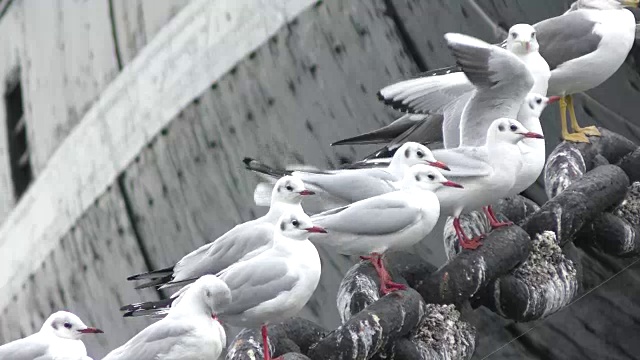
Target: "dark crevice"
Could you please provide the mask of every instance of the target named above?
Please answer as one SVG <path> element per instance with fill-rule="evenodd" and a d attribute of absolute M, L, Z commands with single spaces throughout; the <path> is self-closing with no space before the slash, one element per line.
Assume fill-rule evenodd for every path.
<path fill-rule="evenodd" d="M 420 72 L 424 72 L 429 71 L 429 68 L 425 61 L 420 54 L 417 46 L 411 37 L 391 0 L 384 0 L 386 8 L 386 13 L 393 21 L 398 31 L 400 39 L 403 45 L 403 47 L 417 66 Z"/>
<path fill-rule="evenodd" d="M 0 0 L 0 19 L 6 14 L 9 8 L 13 2 L 13 0 L 7 0 L 3 2 L 4 1 Z"/>
<path fill-rule="evenodd" d="M 143 241 L 142 240 L 143 238 L 138 228 L 137 219 L 130 200 L 125 188 L 124 174 L 120 174 L 117 179 L 118 189 L 122 197 L 125 207 L 126 214 L 130 222 L 133 234 L 137 243 L 146 268 L 149 271 L 153 270 L 151 258 Z M 166 298 L 162 292 L 156 288 L 154 288 L 159 298 L 162 299 Z"/>
<path fill-rule="evenodd" d="M 111 24 L 112 36 L 113 37 L 115 53 L 118 66 L 118 68 L 120 71 L 123 69 L 123 65 L 120 52 L 118 38 L 115 21 L 115 15 L 113 3 L 113 0 L 108 0 L 109 14 Z"/>

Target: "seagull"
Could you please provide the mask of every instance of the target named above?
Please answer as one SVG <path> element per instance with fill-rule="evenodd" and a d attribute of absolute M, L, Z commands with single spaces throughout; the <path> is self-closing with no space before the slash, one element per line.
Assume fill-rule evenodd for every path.
<path fill-rule="evenodd" d="M 226 345 L 226 333 L 217 319 L 217 311 L 231 304 L 231 291 L 224 282 L 213 275 L 204 275 L 197 280 L 172 303 L 166 317 L 144 329 L 122 346 L 110 352 L 103 360 L 159 360 L 182 359 L 217 359 Z"/>
<path fill-rule="evenodd" d="M 623 6 L 638 6 L 639 0 L 578 0 L 572 4 L 570 9 L 562 15 L 541 21 L 533 26 L 537 30 L 540 52 L 551 68 L 551 75 L 547 94 L 561 96 L 560 107 L 562 139 L 574 142 L 589 142 L 587 135 L 600 136 L 599 132 L 594 126 L 580 127 L 575 116 L 572 94 L 586 91 L 598 86 L 614 74 L 624 62 L 635 40 L 636 30 L 636 22 L 633 13 Z M 568 132 L 566 117 L 568 107 L 573 134 Z"/>
<path fill-rule="evenodd" d="M 463 187 L 448 180 L 437 170 L 426 165 L 419 164 L 411 167 L 401 182 L 401 190 L 380 195 L 353 203 L 347 206 L 335 209 L 312 216 L 313 223 L 327 230 L 327 234 L 311 234 L 309 239 L 336 248 L 339 253 L 347 255 L 355 255 L 372 254 L 361 258 L 371 261 L 380 278 L 381 284 L 380 292 L 384 295 L 395 290 L 404 289 L 404 285 L 394 283 L 384 265 L 382 257 L 387 250 L 405 249 L 417 243 L 430 233 L 440 216 L 440 207 L 438 199 L 433 191 L 443 186 L 454 187 Z"/>
<path fill-rule="evenodd" d="M 543 171 L 546 159 L 545 139 L 533 139 L 525 138 L 517 144 L 522 155 L 522 166 L 516 177 L 515 183 L 508 197 L 516 195 L 529 188 L 537 179 Z M 542 112 L 548 104 L 557 102 L 560 98 L 559 96 L 546 97 L 540 94 L 530 93 L 525 100 L 524 106 L 520 110 L 519 117 L 523 126 L 530 131 L 544 136 L 543 130 L 539 119 Z"/>
<path fill-rule="evenodd" d="M 466 249 L 475 249 L 481 245 L 478 238 L 469 239 L 460 226 L 459 215 L 483 207 L 489 218 L 492 229 L 511 224 L 498 222 L 489 205 L 502 198 L 507 197 L 515 183 L 517 175 L 522 166 L 522 155 L 517 144 L 525 138 L 540 139 L 545 138 L 540 134 L 531 132 L 515 119 L 500 118 L 494 121 L 487 131 L 485 144 L 477 147 L 466 146 L 449 149 L 434 150 L 433 154 L 436 158 L 449 164 L 452 170 L 447 174 L 447 178 L 463 186 L 463 189 L 452 189 L 448 187 L 443 187 L 435 191 L 440 203 L 441 215 L 454 217 L 453 224 L 461 246 Z"/>
<path fill-rule="evenodd" d="M 408 142 L 398 149 L 386 168 L 366 169 L 351 169 L 306 171 L 293 171 L 274 169 L 249 158 L 245 158 L 244 162 L 248 169 L 269 177 L 275 177 L 290 174 L 301 178 L 307 187 L 319 195 L 323 201 L 322 208 L 326 210 L 347 205 L 360 200 L 392 191 L 397 190 L 397 182 L 403 178 L 405 173 L 414 164 L 427 164 L 441 169 L 448 170 L 447 165 L 435 159 L 429 149 L 423 145 L 412 142 Z"/>
<path fill-rule="evenodd" d="M 472 108 L 466 104 L 474 96 L 475 86 L 462 71 L 461 67 L 452 67 L 431 72 L 417 78 L 400 82 L 386 87 L 379 91 L 378 95 L 381 100 L 397 109 L 408 112 L 414 115 L 439 113 L 444 115 L 444 121 L 442 129 L 445 148 L 452 148 L 460 145 L 460 124 L 464 111 L 469 112 Z M 479 49 L 474 55 L 483 55 L 487 57 L 492 57 L 492 63 L 487 65 L 493 70 L 491 81 L 502 80 L 501 88 L 507 87 L 513 82 L 530 80 L 523 78 L 519 80 L 512 79 L 513 74 L 522 76 L 522 69 L 516 69 L 511 61 L 516 58 L 522 61 L 528 70 L 533 82 L 528 88 L 523 84 L 512 84 L 528 90 L 521 96 L 521 100 L 529 91 L 545 95 L 550 75 L 550 68 L 538 51 L 539 44 L 536 35 L 536 30 L 529 24 L 518 24 L 511 27 L 507 38 L 504 43 L 507 49 L 514 57 L 509 57 L 483 41 L 483 45 L 475 44 L 484 50 L 490 50 L 489 54 Z M 459 42 L 466 40 L 461 34 L 451 35 L 447 40 L 449 47 L 456 53 L 456 49 L 461 48 Z M 421 122 L 432 119 L 424 117 L 415 116 L 410 120 Z M 490 120 L 503 116 L 516 119 L 517 114 L 506 113 L 495 117 Z M 501 69 L 499 64 L 503 64 L 506 62 L 507 68 Z M 500 100 L 491 99 L 499 104 Z M 461 60 L 472 60 L 466 57 Z M 422 129 L 416 125 L 415 129 Z M 339 143 L 352 143 L 344 141 Z M 505 70 L 504 74 L 499 70 Z"/>
<path fill-rule="evenodd" d="M 309 300 L 316 288 L 320 279 L 321 267 L 319 255 L 315 247 L 308 239 L 310 233 L 326 233 L 324 229 L 313 224 L 311 219 L 301 211 L 291 211 L 282 215 L 276 227 L 272 247 L 250 259 L 235 263 L 215 275 L 225 282 L 231 291 L 232 303 L 217 312 L 220 320 L 233 326 L 250 327 L 261 327 L 265 360 L 271 359 L 268 343 L 267 324 L 283 321 L 297 314 Z M 123 307 L 126 316 L 162 315 L 167 313 L 166 307 L 192 285 L 187 285 L 167 300 L 129 305 Z"/>
<path fill-rule="evenodd" d="M 44 323 L 40 331 L 25 338 L 14 341 L 0 346 L 0 359 L 15 360 L 55 359 L 56 360 L 83 360 L 92 359 L 87 356 L 87 352 L 84 343 L 79 339 L 85 334 L 104 333 L 101 330 L 91 327 L 86 326 L 80 318 L 72 313 L 64 311 L 59 311 L 51 315 Z"/>
<path fill-rule="evenodd" d="M 277 180 L 272 190 L 270 209 L 265 216 L 238 225 L 212 242 L 202 246 L 185 256 L 172 267 L 131 276 L 127 280 L 151 280 L 148 282 L 137 286 L 138 289 L 154 286 L 165 288 L 192 282 L 201 276 L 208 274 L 215 274 L 235 263 L 255 256 L 271 247 L 273 238 L 274 229 L 281 215 L 288 211 L 298 211 L 302 212 L 301 201 L 304 196 L 314 195 L 313 191 L 308 190 L 302 180 L 295 176 L 285 176 Z"/>

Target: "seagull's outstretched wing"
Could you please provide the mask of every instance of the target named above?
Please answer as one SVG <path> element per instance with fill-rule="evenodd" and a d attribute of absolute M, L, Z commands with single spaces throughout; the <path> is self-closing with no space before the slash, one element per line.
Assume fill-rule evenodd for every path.
<path fill-rule="evenodd" d="M 495 97 L 502 95 L 506 98 L 513 93 L 526 95 L 534 85 L 534 79 L 524 63 L 514 54 L 498 46 L 492 45 L 473 37 L 456 33 L 446 33 L 445 37 L 448 46 L 467 77 L 476 87 L 490 89 Z"/>
<path fill-rule="evenodd" d="M 384 88 L 377 93 L 380 100 L 398 110 L 416 114 L 420 114 L 443 113 L 447 107 L 457 100 L 461 95 L 474 90 L 473 86 L 458 68 L 453 67 L 426 74 L 423 76 L 395 83 Z"/>

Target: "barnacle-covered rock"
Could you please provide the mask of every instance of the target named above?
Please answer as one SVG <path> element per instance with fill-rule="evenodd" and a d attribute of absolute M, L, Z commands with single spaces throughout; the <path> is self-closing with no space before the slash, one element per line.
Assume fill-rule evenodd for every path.
<path fill-rule="evenodd" d="M 527 258 L 529 253 L 530 241 L 529 237 L 517 224 L 492 231 L 482 242 L 482 246 L 475 250 L 467 250 L 463 251 L 431 275 L 425 279 L 423 283 L 416 287 L 427 303 L 442 304 L 461 304 L 479 291 L 487 284 L 496 278 L 507 273 L 516 266 Z"/>
<path fill-rule="evenodd" d="M 349 269 L 342 281 L 338 290 L 337 299 L 337 309 L 343 324 L 354 315 L 379 299 L 379 290 L 380 286 L 379 279 L 372 265 L 367 261 L 362 261 Z"/>
<path fill-rule="evenodd" d="M 624 198 L 629 183 L 626 175 L 619 166 L 611 165 L 604 165 L 587 172 L 581 179 L 575 181 L 561 193 L 544 204 L 541 209 L 531 216 L 522 227 L 533 237 L 547 230 L 553 231 L 556 235 L 558 241 L 561 246 L 572 240 L 574 235 L 586 224 L 593 220 L 600 214 L 612 206 L 620 203 Z"/>
<path fill-rule="evenodd" d="M 342 325 L 317 342 L 310 350 L 307 355 L 313 360 L 348 359 L 368 359 L 380 351 L 384 350 L 394 342 L 410 333 L 421 321 L 425 313 L 425 304 L 420 295 L 414 289 L 410 289 L 393 292 L 381 298 L 350 318 Z"/>
<path fill-rule="evenodd" d="M 296 354 L 306 354 L 311 346 L 321 339 L 327 331 L 313 322 L 297 317 L 295 317 L 281 323 L 268 326 L 269 336 L 269 343 L 272 355 L 277 356 L 288 353 L 290 359 L 305 359 Z M 243 329 L 234 339 L 228 348 L 226 360 L 251 360 L 262 358 L 263 352 L 262 339 L 260 329 Z"/>
<path fill-rule="evenodd" d="M 498 278 L 487 287 L 481 296 L 481 302 L 503 317 L 519 321 L 529 321 L 542 318 L 554 313 L 570 303 L 578 295 L 580 280 L 577 265 L 577 256 L 567 256 L 558 244 L 554 233 L 547 230 L 532 240 L 532 248 L 526 261 L 505 276 Z M 573 247 L 572 243 L 567 245 Z"/>

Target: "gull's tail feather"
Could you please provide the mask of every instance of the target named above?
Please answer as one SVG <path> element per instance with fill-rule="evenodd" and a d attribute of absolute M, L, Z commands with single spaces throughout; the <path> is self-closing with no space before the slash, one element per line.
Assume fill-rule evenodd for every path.
<path fill-rule="evenodd" d="M 175 281 L 171 281 L 166 283 L 159 288 L 160 289 L 165 289 L 172 288 L 185 285 L 190 284 L 198 280 L 197 276 L 196 278 L 184 279 L 185 280 Z"/>
<path fill-rule="evenodd" d="M 126 279 L 129 281 L 137 280 L 156 279 L 162 277 L 164 277 L 173 273 L 174 268 L 173 266 L 162 269 L 156 270 L 155 270 L 130 276 Z"/>
<path fill-rule="evenodd" d="M 142 289 L 151 287 L 161 285 L 168 282 L 172 280 L 174 266 L 166 268 L 152 271 L 144 273 L 133 275 L 127 278 L 128 281 L 147 280 L 151 280 L 135 287 L 137 289 Z"/>
<path fill-rule="evenodd" d="M 176 298 L 171 298 L 162 300 L 137 303 L 122 306 L 119 310 L 125 312 L 124 317 L 129 317 L 146 316 L 159 314 L 160 312 L 168 310 L 175 299 Z"/>
<path fill-rule="evenodd" d="M 282 177 L 287 175 L 291 175 L 292 171 L 287 170 L 283 169 L 279 169 L 271 167 L 257 160 L 248 157 L 244 157 L 243 162 L 247 169 L 267 176 L 274 179 L 278 179 Z"/>

